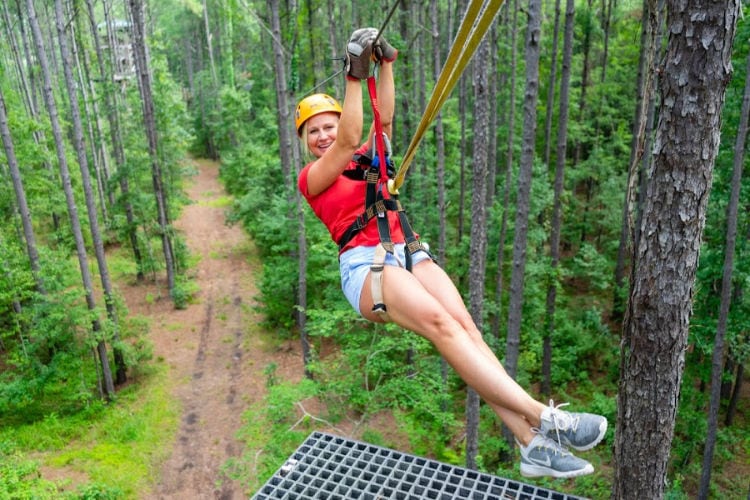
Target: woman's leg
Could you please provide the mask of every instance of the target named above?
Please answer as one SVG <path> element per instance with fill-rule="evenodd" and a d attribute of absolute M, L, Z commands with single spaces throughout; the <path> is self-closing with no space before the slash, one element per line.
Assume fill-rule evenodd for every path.
<path fill-rule="evenodd" d="M 431 295 L 436 298 L 451 316 L 466 330 L 470 337 L 492 363 L 496 363 L 503 372 L 506 371 L 494 353 L 486 343 L 481 333 L 474 322 L 464 303 L 462 298 L 452 281 L 445 271 L 431 260 L 427 260 L 419 263 L 413 270 L 414 275 Z M 532 421 L 535 426 L 540 422 Z"/>
<path fill-rule="evenodd" d="M 460 296 L 450 280 L 439 267 L 433 264 L 426 266 L 422 264 L 415 266 L 415 274 L 394 266 L 385 266 L 383 278 L 383 294 L 389 315 L 394 322 L 429 339 L 464 381 L 472 387 L 493 409 L 522 443 L 527 444 L 532 436 L 531 428 L 539 425 L 543 405 L 532 398 L 509 376 L 484 341 L 466 311 Z M 371 310 L 373 304 L 368 274 L 363 287 L 360 308 L 364 317 L 374 321 L 380 320 Z M 431 294 L 417 276 L 426 281 L 430 287 L 441 287 L 440 300 Z M 454 317 L 440 301 L 456 300 L 461 307 L 450 306 L 459 318 Z M 435 278 L 428 279 L 423 275 L 433 273 Z"/>

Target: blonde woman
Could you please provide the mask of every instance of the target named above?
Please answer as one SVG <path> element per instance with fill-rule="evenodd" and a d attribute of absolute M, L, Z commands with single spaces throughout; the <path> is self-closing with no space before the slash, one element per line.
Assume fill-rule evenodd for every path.
<path fill-rule="evenodd" d="M 343 104 L 326 94 L 315 94 L 301 100 L 296 111 L 296 126 L 304 146 L 314 159 L 303 168 L 298 179 L 299 189 L 317 216 L 327 227 L 334 241 L 338 243 L 342 289 L 354 309 L 365 318 L 374 322 L 391 321 L 428 339 L 468 385 L 476 391 L 514 434 L 521 450 L 521 473 L 526 477 L 549 476 L 567 478 L 593 473 L 593 465 L 567 450 L 588 450 L 603 440 L 608 424 L 604 417 L 586 413 L 571 413 L 535 400 L 511 378 L 483 339 L 453 282 L 434 261 L 403 222 L 393 203 L 382 205 L 390 208 L 371 218 L 363 217 L 368 186 L 366 181 L 375 131 L 375 123 L 363 142 L 363 97 L 362 80 L 369 78 L 371 64 L 378 64 L 377 99 L 383 134 L 390 137 L 395 103 L 393 68 L 398 52 L 371 27 L 354 31 L 347 46 L 347 75 Z M 379 199 L 388 200 L 383 183 L 372 183 Z M 384 230 L 388 237 L 387 252 L 381 252 Z M 402 264 L 409 260 L 409 270 Z"/>

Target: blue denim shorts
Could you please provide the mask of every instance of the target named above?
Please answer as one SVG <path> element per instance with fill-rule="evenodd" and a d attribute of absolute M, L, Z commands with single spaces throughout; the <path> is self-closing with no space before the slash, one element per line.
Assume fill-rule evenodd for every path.
<path fill-rule="evenodd" d="M 340 255 L 339 260 L 342 290 L 355 311 L 361 314 L 359 305 L 363 284 L 373 262 L 375 246 L 360 246 L 349 249 Z M 398 261 L 394 255 L 389 253 L 386 254 L 385 264 L 399 266 L 399 262 L 405 266 L 405 244 L 395 244 L 395 251 Z M 427 252 L 420 250 L 412 254 L 412 266 L 431 258 Z"/>

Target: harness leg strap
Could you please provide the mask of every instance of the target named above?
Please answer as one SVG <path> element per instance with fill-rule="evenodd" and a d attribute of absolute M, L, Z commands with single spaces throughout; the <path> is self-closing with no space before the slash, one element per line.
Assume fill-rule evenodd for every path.
<path fill-rule="evenodd" d="M 385 323 L 391 321 L 384 303 L 382 289 L 383 271 L 385 263 L 386 249 L 381 243 L 376 246 L 373 262 L 371 266 L 371 288 L 373 303 L 372 311 L 378 315 Z"/>

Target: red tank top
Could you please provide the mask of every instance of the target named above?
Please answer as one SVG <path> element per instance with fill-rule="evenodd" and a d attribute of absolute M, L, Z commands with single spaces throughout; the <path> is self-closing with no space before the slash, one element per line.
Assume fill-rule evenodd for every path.
<path fill-rule="evenodd" d="M 365 206 L 366 182 L 351 179 L 341 174 L 327 189 L 315 196 L 309 196 L 307 178 L 312 161 L 302 169 L 298 178 L 298 186 L 301 192 L 318 218 L 325 224 L 334 242 L 338 242 L 342 236 L 358 216 L 364 212 Z M 347 243 L 340 253 L 357 246 L 376 246 L 380 240 L 377 229 L 377 222 L 373 219 Z M 391 240 L 395 243 L 403 243 L 405 239 L 399 222 L 397 213 L 393 211 L 386 211 L 390 226 Z M 353 159 L 347 169 L 354 169 L 359 168 Z M 366 150 L 366 146 L 362 146 L 356 153 L 361 154 Z"/>

